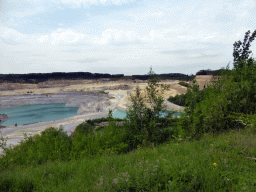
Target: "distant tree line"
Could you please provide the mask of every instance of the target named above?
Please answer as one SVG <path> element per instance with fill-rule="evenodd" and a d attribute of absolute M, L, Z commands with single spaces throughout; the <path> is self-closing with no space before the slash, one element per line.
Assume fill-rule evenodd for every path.
<path fill-rule="evenodd" d="M 105 74 L 100 73 L 80 72 L 72 72 L 68 73 L 62 72 L 55 72 L 51 73 L 41 73 L 19 74 L 0 74 L 0 83 L 26 83 L 35 84 L 49 80 L 74 80 L 78 79 L 82 80 L 87 79 L 95 79 L 108 78 L 112 80 L 127 79 L 136 80 L 134 79 L 143 80 L 148 80 L 150 76 L 148 75 L 140 75 L 124 76 L 124 74 L 117 74 L 113 75 L 105 73 Z M 192 81 L 195 77 L 195 75 L 187 75 L 179 73 L 170 73 L 168 74 L 156 74 L 157 77 L 161 80 L 173 80 L 188 81 Z M 221 69 L 219 70 L 214 71 L 206 70 L 202 70 L 196 73 L 196 75 L 220 75 Z"/>
<path fill-rule="evenodd" d="M 113 75 L 109 74 L 93 73 L 95 74 L 88 72 L 72 72 L 68 73 L 60 72 L 55 72 L 53 73 L 40 73 L 20 74 L 0 74 L 0 82 L 22 83 L 30 83 L 35 84 L 49 80 L 63 80 L 90 79 L 110 78 L 120 78 L 125 76 L 123 74 L 119 74 Z"/>
<path fill-rule="evenodd" d="M 164 79 L 172 80 L 176 80 L 189 81 L 194 79 L 195 77 L 194 75 L 190 75 L 190 76 L 184 74 L 178 73 L 170 73 L 168 74 L 155 74 L 157 78 L 158 77 L 161 80 L 166 80 Z M 148 80 L 150 76 L 148 75 L 132 75 L 133 78 L 141 80 Z"/>
<path fill-rule="evenodd" d="M 196 73 L 196 75 L 210 75 L 217 76 L 221 75 L 221 70 L 223 69 L 215 70 L 211 70 L 207 69 L 209 70 L 201 70 Z"/>

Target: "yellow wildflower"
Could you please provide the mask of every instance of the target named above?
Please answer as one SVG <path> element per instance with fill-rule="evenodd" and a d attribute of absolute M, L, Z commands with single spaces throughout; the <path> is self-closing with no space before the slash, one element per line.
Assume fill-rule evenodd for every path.
<path fill-rule="evenodd" d="M 212 164 L 215 166 L 218 164 L 214 163 Z"/>

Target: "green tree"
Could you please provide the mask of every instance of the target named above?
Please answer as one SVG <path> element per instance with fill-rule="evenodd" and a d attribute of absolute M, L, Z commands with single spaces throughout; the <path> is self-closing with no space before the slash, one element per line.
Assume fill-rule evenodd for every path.
<path fill-rule="evenodd" d="M 130 96 L 132 104 L 128 109 L 126 119 L 124 123 L 124 127 L 126 128 L 126 136 L 127 136 L 126 140 L 128 141 L 130 149 L 134 149 L 144 141 L 144 143 L 154 142 L 159 143 L 166 139 L 168 137 L 168 133 L 165 132 L 164 127 L 167 123 L 167 121 L 171 119 L 171 117 L 174 112 L 170 112 L 166 110 L 166 106 L 164 104 L 164 100 L 163 95 L 166 89 L 170 89 L 168 85 L 159 84 L 160 80 L 152 70 L 151 66 L 149 73 L 148 85 L 145 90 L 144 96 L 138 86 L 136 88 L 135 94 Z M 161 112 L 166 112 L 168 115 L 165 117 L 161 117 Z M 164 131 L 166 136 L 163 137 Z M 148 107 L 146 103 L 148 103 L 150 107 Z"/>
<path fill-rule="evenodd" d="M 233 54 L 234 58 L 234 67 L 237 68 L 238 66 L 239 61 L 243 60 L 247 60 L 249 56 L 250 53 L 252 53 L 252 51 L 249 51 L 250 44 L 254 39 L 256 35 L 256 30 L 253 32 L 251 38 L 250 35 L 250 30 L 247 30 L 249 31 L 245 33 L 245 37 L 244 39 L 243 46 L 241 41 L 236 42 L 233 44 L 234 48 Z M 241 44 L 243 49 L 240 48 Z M 248 41 L 248 37 L 250 37 L 249 39 Z"/>
<path fill-rule="evenodd" d="M 199 91 L 198 86 L 194 83 L 192 87 L 188 89 L 187 94 L 186 105 L 188 106 L 185 110 L 186 113 L 181 118 L 182 125 L 186 132 L 191 134 L 192 138 L 196 138 L 199 139 L 204 132 L 212 131 L 213 133 L 244 126 L 238 121 L 243 115 L 254 114 L 256 111 L 256 63 L 252 58 L 248 59 L 248 50 L 249 44 L 254 38 L 256 31 L 255 31 L 247 44 L 246 43 L 249 32 L 246 33 L 243 48 L 245 50 L 234 50 L 234 70 L 228 70 L 229 66 L 225 69 L 221 69 L 221 75 L 215 78 L 215 83 L 206 89 Z M 240 40 L 239 43 L 235 43 L 234 45 L 237 49 L 241 44 Z"/>

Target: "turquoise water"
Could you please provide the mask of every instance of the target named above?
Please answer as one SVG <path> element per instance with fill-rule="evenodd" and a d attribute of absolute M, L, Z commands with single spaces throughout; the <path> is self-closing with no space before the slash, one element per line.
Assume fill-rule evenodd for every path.
<path fill-rule="evenodd" d="M 38 122 L 45 121 L 51 121 L 59 119 L 62 119 L 77 115 L 77 113 L 78 107 L 65 107 L 66 103 L 59 103 L 55 104 L 45 104 L 29 105 L 19 106 L 8 108 L 0 108 L 0 114 L 5 114 L 9 116 L 10 118 L 6 121 L 2 123 L 0 123 L 0 125 L 4 126 L 8 126 L 15 125 L 17 122 L 17 125 L 21 125 Z"/>
<path fill-rule="evenodd" d="M 126 116 L 126 112 L 124 111 L 119 110 L 115 109 L 112 116 L 114 117 L 112 118 L 119 118 L 124 119 Z"/>
<path fill-rule="evenodd" d="M 126 117 L 126 112 L 124 111 L 115 109 L 113 113 L 113 117 L 116 118 L 121 118 L 122 119 Z M 167 112 L 163 113 L 165 112 L 162 112 L 160 117 L 163 117 L 167 115 Z M 174 116 L 178 116 L 182 115 L 178 112 L 173 115 Z"/>

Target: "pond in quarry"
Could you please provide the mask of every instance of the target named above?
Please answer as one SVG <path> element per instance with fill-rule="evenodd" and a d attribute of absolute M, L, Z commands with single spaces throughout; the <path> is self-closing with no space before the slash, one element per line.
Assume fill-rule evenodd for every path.
<path fill-rule="evenodd" d="M 121 110 L 116 110 L 118 109 L 114 110 L 113 115 L 111 115 L 115 118 L 121 118 L 122 119 L 126 117 L 126 112 Z M 159 117 L 165 117 L 167 114 L 167 112 L 164 113 L 164 112 L 159 113 L 162 115 Z M 178 112 L 175 112 L 177 113 L 173 114 L 174 118 L 175 116 L 179 116 L 182 115 Z"/>
<path fill-rule="evenodd" d="M 22 125 L 27 124 L 44 121 L 51 121 L 59 119 L 62 119 L 77 115 L 78 107 L 67 107 L 66 108 L 65 103 L 57 103 L 53 104 L 44 104 L 28 105 L 18 106 L 7 108 L 0 108 L 0 114 L 5 114 L 9 116 L 9 119 L 2 123 L 0 125 L 5 126 L 11 126 L 16 124 L 17 122 L 17 125 Z"/>
<path fill-rule="evenodd" d="M 62 119 L 70 117 L 77 115 L 78 107 L 67 107 L 66 108 L 65 103 L 57 103 L 53 104 L 42 104 L 28 105 L 18 106 L 7 108 L 0 108 L 0 114 L 5 114 L 9 116 L 9 119 L 2 123 L 0 123 L 1 126 L 12 126 L 16 124 L 21 125 L 39 122 L 46 121 L 51 121 L 59 119 Z M 124 111 L 119 110 L 115 109 L 113 112 L 113 117 L 116 118 L 120 118 L 122 119 L 126 117 L 126 112 Z M 179 111 L 172 116 L 180 116 L 180 115 Z M 162 117 L 167 115 L 167 113 L 162 113 Z"/>

